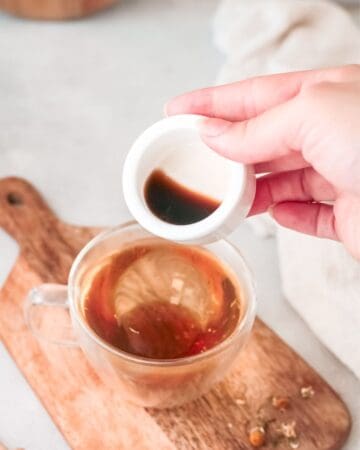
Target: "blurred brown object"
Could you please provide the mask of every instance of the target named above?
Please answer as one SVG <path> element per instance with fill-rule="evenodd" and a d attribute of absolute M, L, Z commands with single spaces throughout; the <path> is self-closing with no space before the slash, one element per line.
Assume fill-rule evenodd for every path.
<path fill-rule="evenodd" d="M 77 18 L 88 15 L 114 4 L 117 0 L 0 0 L 0 9 L 4 10 L 12 14 L 34 19 L 53 20 L 61 20 L 73 18 Z"/>

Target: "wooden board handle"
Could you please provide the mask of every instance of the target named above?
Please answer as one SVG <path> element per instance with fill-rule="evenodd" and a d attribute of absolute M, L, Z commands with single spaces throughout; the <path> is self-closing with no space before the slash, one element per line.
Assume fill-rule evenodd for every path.
<path fill-rule="evenodd" d="M 58 220 L 39 194 L 29 183 L 20 178 L 11 177 L 0 179 L 0 226 L 16 240 L 20 246 L 21 254 L 29 269 L 38 274 L 44 282 L 54 280 L 53 273 L 57 274 L 57 281 L 64 284 L 67 280 L 68 268 L 73 258 L 74 251 L 70 243 L 63 238 L 68 226 Z"/>
<path fill-rule="evenodd" d="M 17 240 L 21 246 L 30 239 L 34 239 L 37 234 L 43 232 L 44 228 L 54 225 L 57 221 L 53 213 L 36 190 L 27 182 L 20 178 L 11 177 L 0 179 L 0 226 Z"/>
<path fill-rule="evenodd" d="M 63 222 L 57 218 L 40 195 L 32 185 L 23 179 L 14 177 L 0 179 L 0 226 L 16 240 L 20 246 L 23 259 L 32 271 L 40 276 L 43 282 L 54 281 L 66 284 L 69 268 L 82 243 L 83 246 L 100 230 L 93 228 L 74 227 Z"/>

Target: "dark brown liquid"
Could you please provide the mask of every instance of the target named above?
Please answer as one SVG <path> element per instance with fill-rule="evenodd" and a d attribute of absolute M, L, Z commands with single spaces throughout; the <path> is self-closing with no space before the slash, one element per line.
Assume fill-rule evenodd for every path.
<path fill-rule="evenodd" d="M 222 265 L 210 254 L 195 247 L 182 246 L 174 244 L 152 243 L 135 246 L 113 255 L 102 262 L 98 271 L 91 277 L 88 290 L 84 300 L 84 315 L 89 325 L 100 337 L 113 346 L 132 354 L 155 359 L 170 359 L 194 355 L 212 348 L 232 333 L 239 321 L 241 310 L 239 292 Z M 165 255 L 163 261 L 159 256 L 159 261 L 168 267 L 167 258 L 175 258 L 175 265 L 180 260 L 179 271 L 185 268 L 185 288 L 194 287 L 196 292 L 197 286 L 191 284 L 194 280 L 186 280 L 186 276 L 198 276 L 194 281 L 203 280 L 204 284 L 201 288 L 210 293 L 197 304 L 198 298 L 184 297 L 182 302 L 174 303 L 172 298 L 164 298 L 161 293 L 166 292 L 166 271 L 158 273 L 147 266 L 157 261 L 158 255 Z M 170 284 L 179 283 L 179 272 L 174 271 L 174 276 Z M 157 283 L 163 283 L 159 287 L 157 296 Z"/>
<path fill-rule="evenodd" d="M 158 217 L 166 222 L 178 225 L 185 225 L 194 223 L 204 219 L 214 212 L 219 207 L 220 202 L 199 193 L 195 192 L 176 182 L 160 170 L 154 170 L 150 175 L 146 182 L 144 192 L 146 202 L 151 211 Z"/>

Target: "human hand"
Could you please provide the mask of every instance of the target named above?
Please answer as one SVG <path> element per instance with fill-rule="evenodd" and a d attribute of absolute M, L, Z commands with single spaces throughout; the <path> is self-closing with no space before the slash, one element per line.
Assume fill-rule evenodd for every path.
<path fill-rule="evenodd" d="M 254 78 L 222 86 L 203 89 L 182 95 L 170 101 L 166 107 L 166 114 L 171 115 L 185 113 L 201 114 L 210 117 L 202 122 L 200 133 L 205 143 L 220 154 L 228 158 L 248 164 L 253 164 L 258 175 L 256 195 L 250 214 L 258 214 L 269 210 L 276 221 L 282 225 L 304 233 L 341 241 L 353 256 L 360 259 L 360 64 L 330 69 L 299 72 Z"/>

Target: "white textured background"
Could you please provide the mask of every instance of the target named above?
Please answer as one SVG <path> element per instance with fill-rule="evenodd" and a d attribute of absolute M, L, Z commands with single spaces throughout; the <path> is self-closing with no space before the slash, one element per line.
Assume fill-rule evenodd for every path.
<path fill-rule="evenodd" d="M 124 156 L 131 143 L 144 128 L 161 117 L 164 101 L 177 93 L 212 83 L 222 60 L 212 47 L 210 23 L 217 2 L 213 0 L 125 0 L 117 7 L 90 19 L 65 23 L 43 23 L 22 21 L 0 14 L 0 176 L 20 175 L 32 180 L 60 217 L 69 222 L 96 225 L 107 225 L 119 223 L 128 217 L 121 193 L 121 167 Z M 360 385 L 351 374 L 320 344 L 281 296 L 274 240 L 257 240 L 245 224 L 234 236 L 254 270 L 258 284 L 260 316 L 305 357 L 346 400 L 354 414 L 360 410 Z M 68 447 L 0 343 L 0 441 L 10 447 L 24 447 L 28 450 L 62 450 Z M 17 250 L 15 243 L 0 232 L 0 284 L 13 263 Z M 360 449 L 358 422 L 346 450 Z"/>

